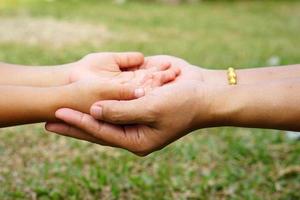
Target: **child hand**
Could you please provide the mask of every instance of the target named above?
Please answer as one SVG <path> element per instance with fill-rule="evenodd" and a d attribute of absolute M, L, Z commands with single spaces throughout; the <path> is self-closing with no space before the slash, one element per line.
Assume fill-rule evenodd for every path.
<path fill-rule="evenodd" d="M 109 72 L 103 73 L 96 78 L 87 80 L 78 81 L 70 85 L 71 91 L 72 89 L 71 95 L 73 95 L 74 102 L 73 103 L 72 108 L 76 110 L 88 113 L 91 105 L 97 101 L 104 100 L 129 100 L 141 97 L 143 96 L 154 88 L 161 86 L 176 79 L 180 72 L 179 68 L 173 67 L 168 63 L 159 66 L 147 69 L 143 69 L 134 71 L 116 72 Z"/>
<path fill-rule="evenodd" d="M 141 69 L 133 71 L 127 71 L 116 73 L 111 73 L 113 72 L 103 74 L 98 77 L 104 80 L 110 81 L 112 80 L 122 84 L 130 84 L 140 88 L 144 90 L 145 93 L 147 93 L 152 90 L 152 89 L 163 85 L 170 82 L 174 81 L 176 78 L 180 73 L 180 69 L 177 67 L 171 66 L 171 64 L 169 63 L 164 63 L 159 66 L 152 67 L 147 69 Z"/>
<path fill-rule="evenodd" d="M 126 69 L 136 68 L 144 63 L 144 54 L 137 52 L 129 52 L 121 53 L 107 52 L 105 53 L 92 53 L 87 55 L 78 61 L 67 65 L 65 69 L 66 73 L 67 84 L 73 83 L 78 81 L 90 79 L 97 78 L 105 73 L 115 72 L 116 73 L 120 72 Z"/>

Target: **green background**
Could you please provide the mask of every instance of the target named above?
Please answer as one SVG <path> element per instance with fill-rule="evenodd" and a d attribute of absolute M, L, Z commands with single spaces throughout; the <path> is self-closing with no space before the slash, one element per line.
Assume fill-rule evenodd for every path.
<path fill-rule="evenodd" d="M 255 129 L 220 128 L 200 130 L 190 135 L 162 150 L 144 158 L 137 157 L 123 150 L 107 148 L 43 132 L 43 125 L 30 125 L 0 130 L 0 199 L 276 199 L 293 200 L 300 199 L 300 143 L 286 139 L 284 132 Z M 110 1 L 82 0 L 49 0 L 0 0 L 0 61 L 32 65 L 48 65 L 72 62 L 91 52 L 100 51 L 141 51 L 147 55 L 168 54 L 180 57 L 196 65 L 208 68 L 223 69 L 229 66 L 240 68 L 266 66 L 272 64 L 280 65 L 300 63 L 300 1 L 246 1 L 238 2 L 211 1 L 194 4 L 171 5 L 136 1 L 132 1 L 119 4 Z M 35 37 L 46 36 L 36 42 L 29 40 L 30 36 Z M 78 30 L 91 30 L 82 33 Z"/>

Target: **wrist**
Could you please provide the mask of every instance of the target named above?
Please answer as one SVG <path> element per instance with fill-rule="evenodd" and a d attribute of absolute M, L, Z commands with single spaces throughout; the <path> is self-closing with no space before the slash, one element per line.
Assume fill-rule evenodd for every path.
<path fill-rule="evenodd" d="M 57 112 L 55 111 L 61 108 L 73 108 L 74 106 L 74 101 L 75 103 L 77 98 L 78 99 L 74 94 L 77 94 L 73 92 L 73 87 L 70 85 L 62 85 L 64 86 L 59 86 L 50 88 L 51 92 L 49 96 L 52 96 L 50 97 L 52 100 L 51 106 L 50 108 L 53 113 Z"/>
<path fill-rule="evenodd" d="M 68 97 L 67 98 L 67 104 L 66 108 L 69 108 L 80 111 L 80 112 L 89 113 L 91 105 L 98 100 L 99 100 L 100 89 L 96 82 L 92 80 L 87 80 L 85 81 L 78 81 L 65 86 Z"/>
<path fill-rule="evenodd" d="M 51 75 L 53 78 L 53 86 L 61 86 L 66 85 L 71 83 L 70 80 L 70 78 L 71 70 L 73 66 L 72 62 L 71 64 L 60 65 L 52 67 L 50 67 L 49 66 Z"/>
<path fill-rule="evenodd" d="M 88 94 L 85 94 L 84 91 L 81 86 L 81 82 L 75 82 L 67 85 L 63 86 L 62 87 L 63 93 L 65 94 L 64 107 L 64 108 L 68 108 L 76 110 L 83 112 L 85 112 L 90 108 L 88 107 L 87 106 L 85 100 L 88 96 Z"/>
<path fill-rule="evenodd" d="M 215 126 L 230 126 L 234 125 L 234 121 L 237 116 L 241 113 L 243 112 L 243 110 L 241 102 L 241 87 L 244 87 L 242 86 L 237 85 L 231 86 L 233 85 L 226 85 L 224 86 L 214 85 L 210 91 L 211 110 L 210 114 L 213 116 L 212 119 L 212 127 Z"/>
<path fill-rule="evenodd" d="M 206 84 L 217 85 L 223 86 L 227 85 L 228 82 L 227 77 L 227 71 L 225 70 L 216 70 L 201 68 L 199 68 L 199 76 L 198 80 L 200 80 L 204 83 Z"/>
<path fill-rule="evenodd" d="M 227 124 L 228 116 L 233 105 L 230 104 L 230 100 L 231 94 L 230 90 L 232 87 L 228 85 L 227 74 L 227 70 L 213 70 L 197 67 L 195 67 L 194 80 L 197 80 L 196 99 L 195 105 L 197 105 L 196 109 L 196 116 L 194 122 L 196 129 L 203 128 L 211 127 L 222 126 Z"/>
<path fill-rule="evenodd" d="M 196 109 L 195 125 L 196 129 L 203 128 L 215 127 L 224 126 L 229 126 L 231 123 L 231 117 L 234 116 L 235 111 L 238 107 L 237 103 L 234 96 L 235 92 L 237 86 L 233 86 L 217 84 L 210 84 L 199 82 L 197 85 L 196 100 L 195 104 L 196 106 L 195 111 Z"/>

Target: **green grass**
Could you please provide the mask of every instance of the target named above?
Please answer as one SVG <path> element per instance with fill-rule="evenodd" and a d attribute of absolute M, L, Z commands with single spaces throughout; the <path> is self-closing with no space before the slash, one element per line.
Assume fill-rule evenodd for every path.
<path fill-rule="evenodd" d="M 190 135 L 164 149 L 145 158 L 139 158 L 123 150 L 107 148 L 45 133 L 40 124 L 0 130 L 0 199 L 183 199 L 272 199 L 293 200 L 300 199 L 300 143 L 288 141 L 282 132 L 256 129 L 242 129 L 224 128 L 201 130 Z M 102 1 L 59 0 L 51 2 L 39 0 L 4 1 L 0 2 L 0 19 L 29 17 L 33 20 L 37 19 L 52 18 L 56 20 L 105 26 L 110 36 L 97 44 L 86 39 L 78 44 L 69 44 L 59 48 L 43 44 L 29 45 L 25 42 L 0 42 L 0 60 L 7 62 L 41 65 L 64 63 L 73 61 L 92 51 L 118 51 L 139 50 L 147 55 L 158 54 L 169 54 L 181 57 L 196 65 L 212 68 L 224 68 L 228 66 L 251 67 L 267 66 L 269 58 L 277 56 L 282 64 L 300 63 L 300 1 L 276 1 L 212 2 L 190 5 L 172 6 L 134 2 L 118 5 Z"/>

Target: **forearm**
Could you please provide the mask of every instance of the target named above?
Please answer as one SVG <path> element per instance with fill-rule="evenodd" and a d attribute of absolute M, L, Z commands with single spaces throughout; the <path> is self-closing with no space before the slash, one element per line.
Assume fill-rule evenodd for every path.
<path fill-rule="evenodd" d="M 69 65 L 65 65 L 49 67 L 33 67 L 16 65 L 10 64 L 0 63 L 0 85 L 33 86 L 43 87 L 56 86 L 67 84 L 69 80 L 67 75 L 68 73 Z"/>
<path fill-rule="evenodd" d="M 238 78 L 237 80 L 239 85 L 244 84 L 262 83 L 281 79 L 290 78 L 295 78 L 300 77 L 300 64 L 296 64 L 298 65 L 291 65 L 271 67 L 256 68 L 242 69 L 236 69 L 237 76 Z M 203 81 L 209 84 L 225 85 L 228 83 L 227 76 L 227 71 L 225 70 L 211 70 L 203 69 L 202 74 L 201 72 L 202 77 L 201 77 Z"/>
<path fill-rule="evenodd" d="M 300 78 L 293 79 L 284 79 L 277 81 L 272 81 L 265 83 L 259 83 L 248 85 L 243 85 L 219 87 L 214 89 L 213 101 L 213 126 L 233 126 L 240 127 L 265 128 L 300 131 L 300 108 L 299 104 L 300 100 Z"/>
<path fill-rule="evenodd" d="M 8 126 L 49 121 L 55 120 L 55 111 L 60 108 L 65 107 L 73 107 L 72 103 L 75 99 L 72 90 L 71 86 L 55 87 L 40 88 L 34 87 L 10 86 L 0 86 L 0 91 L 1 95 L 0 100 L 0 127 L 4 127 Z"/>

